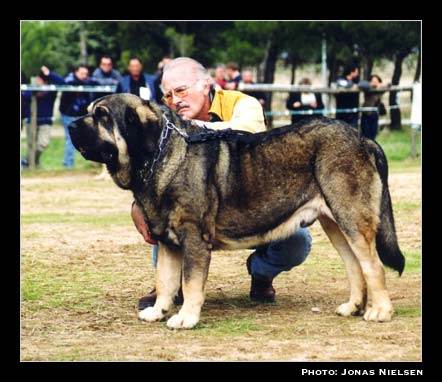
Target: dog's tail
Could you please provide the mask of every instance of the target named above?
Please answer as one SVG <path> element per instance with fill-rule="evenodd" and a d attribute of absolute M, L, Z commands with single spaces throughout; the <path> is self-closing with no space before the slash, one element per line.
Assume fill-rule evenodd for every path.
<path fill-rule="evenodd" d="M 380 213 L 380 221 L 376 236 L 376 249 L 383 264 L 394 269 L 401 275 L 405 266 L 405 259 L 399 247 L 397 239 L 394 220 L 391 200 L 388 185 L 388 162 L 382 149 L 375 141 L 370 141 L 369 145 L 375 157 L 376 166 L 382 182 L 382 195 Z"/>

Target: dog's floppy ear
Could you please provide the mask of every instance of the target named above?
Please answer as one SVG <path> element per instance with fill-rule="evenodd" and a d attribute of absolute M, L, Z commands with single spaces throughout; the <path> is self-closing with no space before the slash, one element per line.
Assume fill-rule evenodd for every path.
<path fill-rule="evenodd" d="M 158 122 L 159 118 L 155 112 L 153 111 L 156 106 L 152 102 L 144 100 L 143 99 L 143 103 L 135 108 L 135 112 L 138 117 L 138 118 L 141 123 L 141 125 L 145 126 L 149 121 L 153 121 Z"/>

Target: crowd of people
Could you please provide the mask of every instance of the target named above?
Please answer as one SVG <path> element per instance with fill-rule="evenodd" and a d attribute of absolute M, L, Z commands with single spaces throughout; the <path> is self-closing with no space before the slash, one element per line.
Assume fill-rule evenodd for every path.
<path fill-rule="evenodd" d="M 36 77 L 36 83 L 40 85 L 50 84 L 81 85 L 116 85 L 116 93 L 131 93 L 160 104 L 163 96 L 161 83 L 164 66 L 173 59 L 166 55 L 158 64 L 157 73 L 151 74 L 144 72 L 141 58 L 133 57 L 129 59 L 126 75 L 121 75 L 114 67 L 114 62 L 110 56 L 105 55 L 100 58 L 98 66 L 90 75 L 89 68 L 85 65 L 78 65 L 64 78 L 43 65 Z M 363 111 L 360 119 L 361 133 L 371 139 L 375 139 L 378 131 L 378 116 L 386 113 L 381 97 L 383 93 L 370 91 L 376 88 L 386 88 L 379 75 L 372 75 L 368 81 L 359 81 L 359 66 L 350 64 L 344 70 L 342 76 L 337 79 L 337 88 L 364 90 L 365 99 L 362 106 L 374 108 L 378 110 Z M 93 100 L 112 93 L 74 92 L 62 92 L 59 109 L 65 133 L 65 144 L 63 162 L 64 168 L 74 168 L 75 150 L 70 139 L 67 127 L 74 119 L 87 113 L 87 107 Z M 57 93 L 53 91 L 40 91 L 36 93 L 37 101 L 37 133 L 35 157 L 35 164 L 39 168 L 41 155 L 48 146 L 50 139 L 50 129 L 52 124 L 54 105 Z M 254 72 L 250 67 L 240 70 L 240 66 L 233 61 L 226 64 L 220 64 L 210 71 L 212 85 L 215 90 L 237 91 L 241 83 L 254 84 Z M 311 114 L 315 115 L 322 114 L 325 108 L 321 94 L 309 91 L 289 93 L 285 106 L 291 113 L 292 123 L 296 123 Z M 359 124 L 359 92 L 336 94 L 336 118 L 345 121 L 357 129 Z M 30 128 L 31 91 L 22 92 L 22 114 L 28 133 Z M 243 91 L 243 93 L 256 98 L 263 109 L 267 107 L 268 97 L 265 91 Z M 313 82 L 308 78 L 303 78 L 298 85 L 311 86 Z M 22 166 L 27 167 L 30 161 L 29 154 L 26 159 L 22 159 Z M 105 168 L 97 178 L 107 177 Z"/>

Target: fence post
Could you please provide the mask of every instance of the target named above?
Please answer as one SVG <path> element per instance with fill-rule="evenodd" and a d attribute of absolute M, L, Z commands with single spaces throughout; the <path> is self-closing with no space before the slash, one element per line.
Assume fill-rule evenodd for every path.
<path fill-rule="evenodd" d="M 422 123 L 422 104 L 421 95 L 422 97 L 421 91 L 422 91 L 420 82 L 413 84 L 413 89 L 411 94 L 412 102 L 410 121 L 411 125 L 411 155 L 414 160 L 417 155 L 416 138 Z"/>
<path fill-rule="evenodd" d="M 28 142 L 28 163 L 30 169 L 35 168 L 35 158 L 36 146 L 37 124 L 37 92 L 31 92 L 31 112 L 30 129 L 28 130 L 30 134 L 27 138 Z"/>

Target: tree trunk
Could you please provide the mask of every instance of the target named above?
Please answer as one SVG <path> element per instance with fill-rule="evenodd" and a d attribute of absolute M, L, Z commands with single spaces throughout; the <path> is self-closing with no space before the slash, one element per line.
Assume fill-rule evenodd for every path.
<path fill-rule="evenodd" d="M 402 65 L 405 55 L 399 54 L 395 57 L 394 66 L 394 70 L 392 80 L 392 85 L 398 85 L 399 83 L 402 72 Z M 395 108 L 390 110 L 391 121 L 390 128 L 393 130 L 401 130 L 401 113 L 399 108 Z M 397 100 L 397 91 L 391 91 L 389 97 L 389 102 L 390 106 L 394 106 L 398 105 Z"/>
<path fill-rule="evenodd" d="M 419 82 L 420 78 L 421 70 L 421 48 L 419 47 L 418 59 L 417 64 L 416 70 L 414 78 L 414 82 Z"/>
<path fill-rule="evenodd" d="M 278 55 L 278 47 L 273 32 L 268 41 L 264 61 L 264 69 L 263 67 L 264 75 L 264 83 L 268 84 L 272 84 L 274 81 L 274 77 L 276 66 L 277 59 Z M 268 91 L 267 96 L 267 100 L 265 107 L 265 111 L 271 111 L 272 97 L 273 93 Z M 273 126 L 273 119 L 271 115 L 267 117 L 268 127 L 270 130 Z"/>
<path fill-rule="evenodd" d="M 336 69 L 336 55 L 335 50 L 332 50 L 328 55 L 327 66 L 328 64 L 329 74 L 328 85 L 330 88 L 331 83 L 336 81 L 337 76 Z"/>
<path fill-rule="evenodd" d="M 295 84 L 295 74 L 297 65 L 295 60 L 292 60 L 291 63 L 291 77 L 290 84 Z"/>
<path fill-rule="evenodd" d="M 363 62 L 364 66 L 363 67 L 364 71 L 364 75 L 363 78 L 368 81 L 370 76 L 372 72 L 374 61 L 372 57 L 368 55 L 366 55 L 365 57 L 364 55 Z"/>
<path fill-rule="evenodd" d="M 257 65 L 256 66 L 256 72 L 257 74 L 256 78 L 257 78 L 256 82 L 261 83 L 263 83 L 263 72 L 262 63 Z"/>
<path fill-rule="evenodd" d="M 80 29 L 79 33 L 80 41 L 80 46 L 81 62 L 83 65 L 87 65 L 88 60 L 87 45 L 87 37 L 86 22 L 81 20 L 80 25 Z"/>

